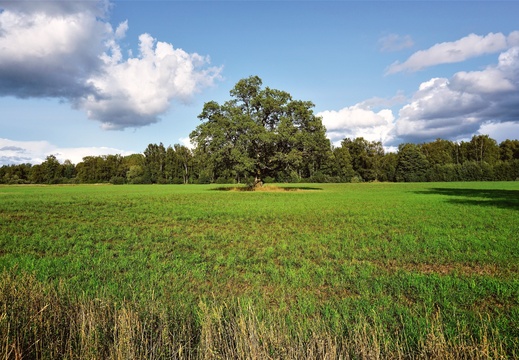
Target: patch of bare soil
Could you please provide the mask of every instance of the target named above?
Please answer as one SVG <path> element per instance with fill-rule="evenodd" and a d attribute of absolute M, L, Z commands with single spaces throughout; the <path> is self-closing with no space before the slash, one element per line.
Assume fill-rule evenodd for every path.
<path fill-rule="evenodd" d="M 495 264 L 469 264 L 457 263 L 441 264 L 419 263 L 400 263 L 396 261 L 389 261 L 387 262 L 374 262 L 377 266 L 388 271 L 393 272 L 401 270 L 416 272 L 427 274 L 450 275 L 456 274 L 463 275 L 495 276 L 511 276 L 519 270 L 516 268 L 503 268 Z"/>
<path fill-rule="evenodd" d="M 320 190 L 319 188 L 297 187 L 286 187 L 271 185 L 265 185 L 261 186 L 225 186 L 212 189 L 218 191 L 237 191 L 242 192 L 246 191 L 263 192 L 292 192 L 303 191 L 316 190 Z"/>

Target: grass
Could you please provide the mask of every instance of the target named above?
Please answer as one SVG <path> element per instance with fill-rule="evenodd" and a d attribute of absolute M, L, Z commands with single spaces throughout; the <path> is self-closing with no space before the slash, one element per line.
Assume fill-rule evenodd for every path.
<path fill-rule="evenodd" d="M 300 191 L 212 191 L 219 186 L 0 186 L 0 327 L 0 355 L 5 358 L 307 358 L 511 358 L 519 356 L 519 221 L 519 183 L 356 184 L 282 184 Z"/>

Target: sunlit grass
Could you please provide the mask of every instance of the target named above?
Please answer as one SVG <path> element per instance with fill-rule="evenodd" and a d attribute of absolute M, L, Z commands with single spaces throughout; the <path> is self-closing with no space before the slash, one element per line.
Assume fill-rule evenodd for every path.
<path fill-rule="evenodd" d="M 195 317 L 201 327 L 195 333 L 222 315 L 223 326 L 229 315 L 250 316 L 255 325 L 268 323 L 273 332 L 283 329 L 296 338 L 321 335 L 325 338 L 352 341 L 367 328 L 380 333 L 377 341 L 398 341 L 399 349 L 392 348 L 393 354 L 406 353 L 418 357 L 431 333 L 432 323 L 439 325 L 446 342 L 471 343 L 473 348 L 483 340 L 482 324 L 505 354 L 517 354 L 519 347 L 519 244 L 518 240 L 519 183 L 390 184 L 277 184 L 278 188 L 293 187 L 298 191 L 213 191 L 222 186 L 30 186 L 0 187 L 0 268 L 7 274 L 31 274 L 47 288 L 63 287 L 70 298 L 85 301 L 101 299 L 114 305 L 125 303 L 140 315 L 152 302 L 159 312 L 179 308 Z M 13 314 L 3 311 L 0 326 Z M 247 304 L 240 312 L 234 308 L 237 304 Z"/>

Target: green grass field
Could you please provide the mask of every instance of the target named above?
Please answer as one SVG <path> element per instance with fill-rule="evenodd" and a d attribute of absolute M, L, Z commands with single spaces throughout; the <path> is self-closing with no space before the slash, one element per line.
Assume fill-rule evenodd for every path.
<path fill-rule="evenodd" d="M 513 358 L 519 355 L 519 182 L 499 183 L 451 183 L 279 184 L 297 191 L 221 191 L 221 185 L 138 186 L 4 186 L 0 188 L 0 357 L 7 359 L 26 358 L 312 358 Z"/>

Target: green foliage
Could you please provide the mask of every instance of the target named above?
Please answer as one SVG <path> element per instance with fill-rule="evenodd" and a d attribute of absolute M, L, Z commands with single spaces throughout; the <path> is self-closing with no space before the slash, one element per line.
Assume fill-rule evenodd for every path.
<path fill-rule="evenodd" d="M 499 145 L 500 153 L 500 159 L 504 161 L 514 160 L 518 160 L 519 158 L 519 140 L 508 140 L 508 139 L 504 141 Z"/>
<path fill-rule="evenodd" d="M 144 153 L 144 173 L 146 178 L 148 178 L 151 183 L 159 183 L 164 178 L 164 174 L 166 163 L 166 150 L 163 144 L 161 142 L 159 145 L 155 144 L 149 144 Z"/>
<path fill-rule="evenodd" d="M 129 168 L 126 175 L 128 183 L 133 184 L 137 184 L 142 183 L 142 179 L 144 174 L 144 170 L 142 166 L 138 165 L 133 165 L 129 167 Z"/>
<path fill-rule="evenodd" d="M 115 176 L 110 179 L 110 183 L 114 185 L 123 185 L 125 182 L 125 178 L 120 176 Z"/>
<path fill-rule="evenodd" d="M 461 169 L 461 178 L 465 181 L 476 181 L 481 180 L 483 173 L 481 167 L 477 162 L 473 161 L 467 161 L 462 164 Z"/>
<path fill-rule="evenodd" d="M 359 138 L 351 139 L 347 138 L 343 140 L 341 144 L 342 148 L 347 148 L 351 158 L 351 164 L 354 172 L 361 177 L 363 181 L 372 181 L 376 180 L 378 181 L 381 176 L 381 160 L 384 155 L 384 151 L 381 142 L 370 142 L 361 137 Z"/>
<path fill-rule="evenodd" d="M 197 148 L 196 152 L 203 155 L 212 166 L 215 178 L 228 177 L 229 171 L 236 181 L 252 176 L 259 180 L 268 177 L 285 177 L 294 170 L 305 178 L 318 171 L 330 155 L 330 144 L 325 134 L 325 129 L 320 119 L 313 114 L 311 102 L 294 100 L 287 92 L 269 88 L 261 89 L 262 81 L 258 76 L 252 76 L 238 82 L 230 92 L 232 99 L 221 105 L 213 101 L 206 103 L 199 117 L 203 122 L 189 136 Z"/>
<path fill-rule="evenodd" d="M 355 174 L 352 164 L 352 159 L 348 147 L 342 146 L 337 148 L 333 149 L 333 158 L 334 164 L 333 171 L 333 175 L 337 176 L 340 180 L 340 182 L 348 182 L 352 179 Z"/>
<path fill-rule="evenodd" d="M 399 146 L 398 161 L 395 172 L 396 181 L 407 182 L 421 182 L 426 181 L 426 175 L 429 167 L 429 163 L 425 156 L 420 151 L 419 146 L 412 144 L 404 144 Z"/>
<path fill-rule="evenodd" d="M 355 175 L 351 178 L 350 182 L 353 183 L 359 183 L 363 182 L 362 176 L 361 178 L 359 175 Z"/>
<path fill-rule="evenodd" d="M 266 177 L 263 179 L 264 183 L 274 183 L 275 181 L 275 179 L 271 177 Z"/>
<path fill-rule="evenodd" d="M 56 184 L 61 182 L 63 169 L 58 161 L 54 155 L 49 155 L 46 159 L 41 165 L 42 179 L 44 183 L 52 184 Z"/>
<path fill-rule="evenodd" d="M 149 144 L 142 154 L 135 154 L 124 157 L 120 155 L 87 156 L 77 166 L 67 160 L 60 164 L 55 156 L 50 156 L 41 164 L 8 165 L 0 167 L 0 184 L 55 184 L 106 183 L 123 178 L 130 184 L 188 184 L 229 183 L 252 184 L 261 177 L 280 182 L 369 182 L 373 181 L 394 182 L 513 181 L 519 178 L 519 140 L 505 140 L 499 145 L 486 135 L 474 136 L 470 142 L 457 143 L 440 139 L 424 144 L 401 144 L 397 153 L 385 153 L 380 142 L 370 142 L 362 138 L 344 139 L 339 147 L 330 148 L 321 120 L 312 114 L 312 103 L 293 100 L 285 93 L 267 88 L 262 90 L 254 77 L 237 84 L 238 90 L 231 92 L 236 95 L 246 90 L 238 99 L 245 99 L 248 93 L 256 95 L 254 101 L 250 99 L 242 103 L 235 99 L 220 105 L 215 102 L 205 103 L 204 112 L 199 116 L 211 119 L 198 127 L 191 135 L 198 146 L 193 150 L 178 144 L 166 147 L 162 144 Z M 265 110 L 269 114 L 263 122 L 257 120 L 265 117 Z M 251 91 L 257 85 L 257 91 Z M 267 110 L 260 107 L 267 106 Z"/>
<path fill-rule="evenodd" d="M 441 166 L 454 163 L 454 161 L 456 154 L 456 149 L 457 145 L 451 141 L 440 139 L 436 139 L 434 142 L 426 143 L 421 145 L 421 151 L 426 157 L 430 164 L 430 165 L 434 166 L 438 165 Z"/>

